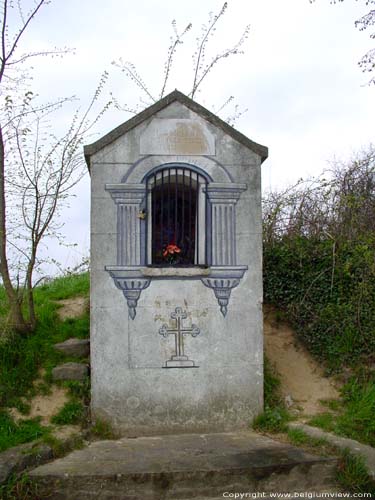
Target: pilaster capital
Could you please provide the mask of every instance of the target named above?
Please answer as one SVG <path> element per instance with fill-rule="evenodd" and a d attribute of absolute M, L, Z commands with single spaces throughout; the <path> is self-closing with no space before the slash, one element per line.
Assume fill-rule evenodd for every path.
<path fill-rule="evenodd" d="M 143 184 L 106 184 L 105 187 L 106 191 L 110 192 L 112 198 L 116 204 L 124 204 L 129 205 L 142 203 L 146 194 L 146 186 Z"/>
<path fill-rule="evenodd" d="M 240 197 L 243 191 L 247 190 L 247 184 L 229 183 L 209 183 L 205 190 L 209 199 L 212 204 L 236 204 Z"/>

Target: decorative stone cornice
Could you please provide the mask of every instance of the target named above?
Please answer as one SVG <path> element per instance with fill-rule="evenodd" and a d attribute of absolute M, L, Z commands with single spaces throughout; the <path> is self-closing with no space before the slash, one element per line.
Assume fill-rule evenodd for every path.
<path fill-rule="evenodd" d="M 209 199 L 212 204 L 231 204 L 235 205 L 239 199 L 241 195 L 241 193 L 247 189 L 247 184 L 225 183 L 211 183 L 207 185 L 206 191 Z"/>
<path fill-rule="evenodd" d="M 232 289 L 238 286 L 247 269 L 247 266 L 214 266 L 206 268 L 175 268 L 171 267 L 165 268 L 151 268 L 144 266 L 106 266 L 106 270 L 112 277 L 117 288 L 121 290 L 126 298 L 129 311 L 129 315 L 133 320 L 136 315 L 136 307 L 142 291 L 150 285 L 152 279 L 160 280 L 163 279 L 181 279 L 200 280 L 207 287 L 213 290 L 224 318 L 226 315 Z"/>
<path fill-rule="evenodd" d="M 139 205 L 143 201 L 146 194 L 146 188 L 145 184 L 106 184 L 105 187 L 106 191 L 110 192 L 112 198 L 116 204 L 135 204 Z"/>

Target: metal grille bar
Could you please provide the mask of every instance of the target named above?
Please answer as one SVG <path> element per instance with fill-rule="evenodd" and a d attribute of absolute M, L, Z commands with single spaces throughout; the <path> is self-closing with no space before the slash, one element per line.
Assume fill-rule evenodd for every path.
<path fill-rule="evenodd" d="M 199 173 L 185 166 L 178 166 L 174 165 L 170 167 L 165 167 L 151 174 L 146 181 L 146 190 L 147 194 L 146 209 L 149 204 L 152 211 L 147 218 L 148 228 L 145 235 L 151 235 L 151 252 L 146 252 L 146 264 L 160 266 L 182 266 L 207 265 L 207 239 L 206 230 L 208 205 L 206 195 L 207 179 Z"/>

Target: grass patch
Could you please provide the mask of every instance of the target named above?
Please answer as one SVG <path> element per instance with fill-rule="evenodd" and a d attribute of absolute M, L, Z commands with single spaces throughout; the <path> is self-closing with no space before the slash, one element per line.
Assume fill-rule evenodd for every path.
<path fill-rule="evenodd" d="M 375 497 L 375 485 L 368 474 L 366 466 L 362 457 L 352 455 L 349 451 L 345 450 L 342 454 L 338 471 L 337 478 L 341 485 L 347 490 L 354 493 L 369 493 Z"/>
<path fill-rule="evenodd" d="M 0 411 L 0 452 L 5 450 L 5 449 L 29 442 L 47 435 L 51 431 L 47 428 L 41 426 L 38 418 L 34 419 L 21 420 L 17 422 L 5 411 Z"/>
<path fill-rule="evenodd" d="M 323 438 L 316 438 L 308 436 L 305 432 L 300 429 L 288 429 L 287 434 L 288 438 L 293 445 L 300 446 L 307 446 L 310 448 L 319 448 L 325 446 L 329 446 L 328 442 Z"/>
<path fill-rule="evenodd" d="M 334 432 L 335 428 L 334 415 L 330 413 L 322 413 L 311 418 L 308 422 L 308 424 L 314 426 L 314 427 L 318 427 L 328 432 Z"/>
<path fill-rule="evenodd" d="M 285 408 L 279 407 L 272 408 L 265 406 L 265 409 L 263 413 L 254 419 L 253 424 L 253 428 L 258 431 L 275 433 L 278 432 L 285 432 L 287 428 L 287 423 L 290 419 L 290 415 Z"/>
<path fill-rule="evenodd" d="M 80 401 L 77 400 L 67 401 L 58 413 L 51 418 L 51 422 L 55 424 L 62 425 L 70 425 L 79 424 L 83 422 L 85 417 L 85 409 L 83 405 Z"/>
<path fill-rule="evenodd" d="M 288 441 L 295 446 L 300 446 L 308 451 L 322 455 L 334 455 L 339 456 L 339 461 L 336 478 L 342 487 L 344 491 L 354 493 L 370 493 L 372 499 L 375 494 L 375 485 L 368 474 L 367 468 L 362 457 L 353 455 L 347 450 L 342 451 L 329 444 L 324 438 L 316 438 L 308 436 L 302 429 L 288 429 L 287 434 Z"/>
<path fill-rule="evenodd" d="M 68 389 L 72 399 L 79 399 L 88 405 L 90 401 L 90 381 L 89 377 L 84 381 L 66 381 L 61 384 Z"/>
<path fill-rule="evenodd" d="M 68 318 L 64 321 L 60 322 L 58 332 L 59 330 L 59 335 L 63 338 L 69 338 L 74 331 L 74 337 L 84 339 L 88 337 L 89 327 L 90 327 L 89 318 L 89 314 L 85 313 L 81 318 Z"/>
<path fill-rule="evenodd" d="M 312 418 L 308 423 L 313 426 L 319 427 L 328 432 L 333 432 L 338 435 L 354 439 L 374 447 L 375 443 L 375 381 L 369 381 L 363 383 L 354 377 L 342 388 L 342 404 L 338 413 L 323 413 Z"/>
<path fill-rule="evenodd" d="M 286 432 L 286 423 L 290 420 L 290 416 L 285 406 L 280 393 L 280 381 L 276 372 L 274 371 L 267 358 L 265 356 L 264 361 L 264 412 L 255 418 L 253 422 L 252 427 L 256 430 L 264 432 Z"/>
<path fill-rule="evenodd" d="M 341 410 L 342 408 L 342 403 L 340 400 L 336 399 L 330 399 L 326 400 L 320 400 L 321 405 L 326 407 L 330 410 L 334 412 L 337 412 Z"/>
<path fill-rule="evenodd" d="M 79 435 L 75 435 L 68 439 L 64 441 L 52 435 L 48 435 L 43 438 L 43 442 L 52 448 L 54 458 L 58 458 L 64 456 L 71 451 L 78 449 L 82 449 L 85 445 L 84 439 Z"/>
<path fill-rule="evenodd" d="M 92 435 L 101 439 L 115 439 L 116 435 L 111 426 L 109 423 L 101 419 L 96 419 L 95 424 L 91 427 L 90 431 Z"/>
<path fill-rule="evenodd" d="M 51 375 L 52 368 L 60 363 L 76 360 L 65 356 L 54 349 L 54 344 L 64 341 L 71 337 L 87 338 L 89 334 L 89 315 L 87 310 L 80 318 L 68 319 L 62 322 L 57 315 L 58 304 L 54 301 L 78 296 L 87 295 L 89 290 L 89 273 L 79 274 L 56 279 L 35 289 L 35 300 L 36 314 L 38 319 L 36 329 L 31 334 L 24 336 L 12 334 L 0 341 L 0 407 L 16 407 L 22 414 L 27 414 L 28 408 L 27 400 L 39 393 L 46 394 L 50 391 Z M 46 433 L 36 420 L 24 420 L 16 424 L 4 410 L 0 415 L 0 437 L 2 449 L 38 438 Z M 76 401 L 67 413 L 61 417 L 70 422 L 79 420 L 81 412 Z M 88 388 L 77 385 L 71 391 L 76 399 L 85 395 L 85 402 L 88 398 Z M 0 286 L 0 323 L 7 313 L 4 291 Z M 33 382 L 39 376 L 41 367 L 45 370 L 45 380 L 34 386 Z"/>
<path fill-rule="evenodd" d="M 38 492 L 38 488 L 36 484 L 31 480 L 27 474 L 22 474 L 21 476 L 14 474 L 7 482 L 6 484 L 0 486 L 0 498 L 3 500 L 41 500 L 41 497 Z"/>
<path fill-rule="evenodd" d="M 62 362 L 71 360 L 55 350 L 53 346 L 55 343 L 62 342 L 73 336 L 82 338 L 89 337 L 89 316 L 87 311 L 81 318 L 60 321 L 57 315 L 58 306 L 54 301 L 60 299 L 88 293 L 89 283 L 89 275 L 85 274 L 59 278 L 48 284 L 36 288 L 35 295 L 36 312 L 38 320 L 36 328 L 32 334 L 23 337 L 18 335 L 11 336 L 0 343 L 0 406 L 19 406 L 21 397 L 29 397 L 35 393 L 32 383 L 38 375 L 38 371 L 42 367 L 46 369 L 47 374 L 46 381 L 51 382 L 50 373 L 53 367 Z M 0 304 L 5 292 L 0 287 Z M 2 303 L 0 309 L 0 314 L 4 305 Z M 41 390 L 46 391 L 45 387 Z"/>
<path fill-rule="evenodd" d="M 77 296 L 88 296 L 89 292 L 89 274 L 87 271 L 86 273 L 74 274 L 58 278 L 56 278 L 52 281 L 36 288 L 35 291 L 35 298 L 36 302 L 40 298 L 43 303 L 46 300 L 61 300 L 71 298 Z"/>

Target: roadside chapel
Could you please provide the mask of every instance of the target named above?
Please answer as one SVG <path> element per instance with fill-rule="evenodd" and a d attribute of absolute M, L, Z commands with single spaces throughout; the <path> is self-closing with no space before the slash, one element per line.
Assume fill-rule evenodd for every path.
<path fill-rule="evenodd" d="M 245 427 L 262 410 L 263 398 L 262 284 L 261 167 L 268 154 L 267 148 L 250 140 L 203 107 L 176 90 L 92 144 L 85 147 L 85 156 L 91 175 L 91 373 L 93 417 L 104 419 L 124 435 L 149 435 L 163 433 L 220 431 Z"/>

